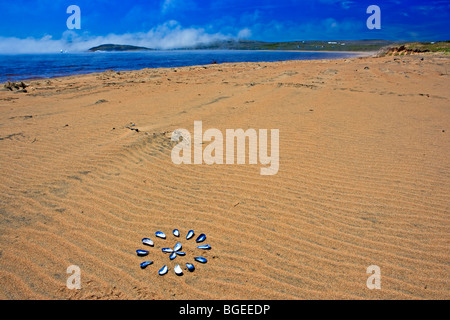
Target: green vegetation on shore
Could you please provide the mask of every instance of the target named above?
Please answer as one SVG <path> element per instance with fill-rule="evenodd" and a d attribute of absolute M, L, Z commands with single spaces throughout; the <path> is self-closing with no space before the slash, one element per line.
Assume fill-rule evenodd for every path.
<path fill-rule="evenodd" d="M 408 50 L 418 51 L 425 52 L 435 52 L 450 53 L 450 41 L 443 41 L 441 42 L 419 42 L 409 43 L 405 44 L 405 48 Z"/>
<path fill-rule="evenodd" d="M 401 45 L 397 46 L 391 46 L 383 48 L 379 53 L 379 56 L 390 55 L 396 56 L 400 55 L 419 54 L 433 53 L 448 54 L 450 53 L 450 41 L 442 41 L 440 42 L 419 42 L 405 43 Z"/>

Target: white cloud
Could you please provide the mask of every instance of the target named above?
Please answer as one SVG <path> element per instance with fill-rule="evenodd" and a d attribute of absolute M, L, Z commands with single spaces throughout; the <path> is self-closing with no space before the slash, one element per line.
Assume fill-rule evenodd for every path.
<path fill-rule="evenodd" d="M 240 39 L 249 39 L 252 35 L 252 33 L 250 29 L 249 28 L 245 28 L 241 30 L 238 33 L 237 37 Z"/>
<path fill-rule="evenodd" d="M 214 41 L 223 40 L 234 36 L 231 35 L 224 35 L 220 33 L 207 33 L 203 28 L 184 28 L 176 21 L 171 20 L 146 32 L 120 34 L 122 35 L 112 34 L 104 36 L 94 36 L 86 34 L 79 34 L 73 31 L 65 31 L 60 39 L 55 39 L 51 36 L 46 36 L 38 39 L 32 38 L 0 37 L 0 53 L 54 53 L 63 50 L 70 52 L 79 52 L 88 50 L 89 48 L 103 44 L 122 44 L 140 46 L 157 49 L 163 49 L 186 48 L 194 46 L 201 43 L 208 43 Z M 243 32 L 248 34 L 249 30 Z"/>

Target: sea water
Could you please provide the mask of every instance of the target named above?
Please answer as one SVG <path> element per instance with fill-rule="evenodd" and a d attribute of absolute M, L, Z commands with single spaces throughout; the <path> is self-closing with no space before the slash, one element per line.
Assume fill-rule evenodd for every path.
<path fill-rule="evenodd" d="M 209 50 L 173 50 L 171 51 L 111 52 L 62 53 L 54 54 L 36 54 L 0 55 L 0 82 L 47 78 L 112 70 L 118 71 L 165 67 L 177 67 L 199 65 L 205 65 L 213 63 L 240 62 L 267 62 L 293 60 L 328 59 L 343 58 L 354 56 L 354 53 L 325 52 L 268 51 Z"/>

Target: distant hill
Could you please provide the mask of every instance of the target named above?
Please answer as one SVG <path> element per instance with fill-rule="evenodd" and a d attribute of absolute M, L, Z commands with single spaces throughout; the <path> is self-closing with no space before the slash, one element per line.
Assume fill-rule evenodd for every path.
<path fill-rule="evenodd" d="M 244 50 L 290 50 L 313 51 L 376 51 L 382 48 L 393 44 L 395 42 L 383 40 L 344 40 L 336 41 L 338 40 L 330 41 L 302 41 L 280 42 L 269 42 L 246 40 L 228 40 L 224 41 L 219 41 L 211 43 L 198 45 L 190 49 L 221 49 Z"/>
<path fill-rule="evenodd" d="M 268 42 L 248 40 L 224 40 L 201 44 L 190 47 L 177 48 L 174 50 L 261 50 L 290 50 L 313 51 L 377 51 L 381 48 L 392 45 L 396 42 L 383 40 L 357 40 L 323 41 L 302 41 L 280 42 Z M 142 51 L 155 50 L 150 48 L 127 45 L 108 44 L 104 44 L 99 46 L 88 49 L 93 52 L 98 51 Z"/>
<path fill-rule="evenodd" d="M 100 51 L 116 52 L 133 51 L 145 51 L 154 50 L 149 48 L 136 46 L 128 45 L 107 44 L 103 44 L 89 49 L 89 51 L 93 52 Z"/>

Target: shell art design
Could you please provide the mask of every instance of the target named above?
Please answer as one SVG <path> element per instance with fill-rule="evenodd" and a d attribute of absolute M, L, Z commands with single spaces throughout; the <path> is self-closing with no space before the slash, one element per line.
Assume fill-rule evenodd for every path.
<path fill-rule="evenodd" d="M 160 276 L 163 276 L 168 273 L 170 268 L 173 268 L 174 273 L 179 277 L 184 275 L 182 264 L 187 267 L 183 269 L 188 273 L 191 273 L 195 271 L 195 265 L 190 262 L 185 263 L 178 263 L 173 267 L 169 267 L 169 265 L 164 265 L 157 271 Z M 177 242 L 173 248 L 169 247 L 165 247 L 161 248 L 161 252 L 168 255 L 169 261 L 175 260 L 179 256 L 186 256 L 186 252 L 182 251 L 183 246 L 181 242 Z M 199 244 L 206 240 L 206 235 L 202 233 L 196 238 L 195 242 L 197 243 L 196 250 L 201 251 L 206 251 L 211 250 L 211 246 L 208 244 Z M 142 238 L 141 243 L 149 247 L 155 247 L 155 242 L 149 238 Z M 135 251 L 139 257 L 143 257 L 149 255 L 150 251 L 139 249 Z M 153 261 L 147 260 L 140 263 L 140 268 L 145 270 L 148 266 L 153 265 Z M 163 240 L 167 240 L 166 234 L 161 231 L 154 232 L 156 237 Z M 203 264 L 207 263 L 207 259 L 201 256 L 197 256 L 192 259 L 197 262 Z M 180 239 L 181 232 L 177 229 L 173 229 L 172 233 L 175 239 Z M 188 241 L 194 237 L 194 230 L 189 230 L 186 235 L 186 241 Z"/>

